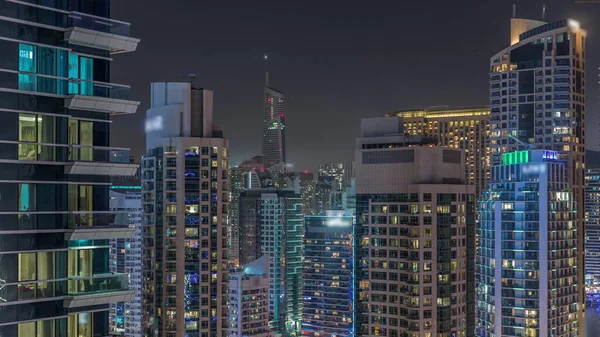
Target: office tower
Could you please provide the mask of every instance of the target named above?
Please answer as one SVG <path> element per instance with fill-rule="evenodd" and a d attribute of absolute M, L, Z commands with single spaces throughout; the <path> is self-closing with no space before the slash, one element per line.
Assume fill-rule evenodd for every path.
<path fill-rule="evenodd" d="M 357 224 L 355 230 L 359 237 L 355 241 L 360 247 L 355 250 L 356 260 L 362 262 L 355 268 L 360 287 L 358 297 L 357 333 L 361 335 L 406 336 L 470 336 L 469 328 L 475 316 L 469 314 L 468 293 L 474 290 L 473 277 L 469 276 L 474 270 L 474 219 L 475 187 L 467 184 L 464 174 L 465 168 L 464 152 L 459 149 L 421 146 L 429 143 L 419 136 L 406 137 L 402 125 L 402 119 L 394 117 L 362 119 L 361 136 L 357 141 L 355 156 Z"/>
<path fill-rule="evenodd" d="M 306 215 L 316 215 L 316 200 L 315 202 L 316 183 L 313 173 L 306 172 L 299 174 L 300 193 L 302 197 L 303 209 L 303 213 Z"/>
<path fill-rule="evenodd" d="M 578 325 L 579 305 L 577 279 L 578 275 L 577 252 L 577 214 L 573 193 L 568 189 L 569 185 L 565 162 L 558 160 L 558 152 L 547 150 L 525 150 L 502 154 L 502 164 L 493 166 L 489 188 L 479 205 L 478 252 L 476 261 L 477 299 L 477 336 L 537 336 L 541 337 L 560 336 L 579 336 L 580 329 Z"/>
<path fill-rule="evenodd" d="M 262 147 L 264 164 L 266 168 L 276 165 L 280 165 L 283 170 L 286 160 L 285 126 L 285 113 L 284 94 L 270 86 L 269 81 L 268 73 L 266 73 L 266 83 L 264 89 L 264 113 L 263 142 Z"/>
<path fill-rule="evenodd" d="M 315 188 L 315 192 L 314 196 L 315 200 L 315 207 L 316 215 L 324 215 L 325 211 L 331 209 L 331 195 L 334 183 L 329 183 L 321 181 L 317 181 Z"/>
<path fill-rule="evenodd" d="M 125 222 L 135 229 L 134 235 L 130 238 L 111 239 L 110 244 L 109 269 L 110 273 L 124 273 L 128 275 L 129 288 L 135 291 L 134 297 L 128 302 L 121 302 L 111 303 L 109 316 L 110 330 L 112 334 L 128 337 L 142 337 L 141 325 L 142 313 L 142 298 L 141 294 L 142 286 L 142 240 L 141 217 L 142 212 L 140 176 L 134 179 L 129 179 L 128 185 L 118 185 L 114 182 L 110 189 L 110 200 L 109 207 L 111 211 L 128 212 L 123 214 L 126 218 Z M 116 181 L 124 181 L 120 179 Z"/>
<path fill-rule="evenodd" d="M 585 259 L 585 263 L 586 279 L 596 280 L 600 278 L 600 169 L 586 169 L 585 184 L 585 245 L 586 254 Z"/>
<path fill-rule="evenodd" d="M 113 115 L 135 113 L 139 102 L 129 100 L 129 87 L 111 83 L 108 70 L 112 53 L 135 51 L 139 40 L 129 36 L 129 24 L 110 19 L 110 2 L 98 0 L 83 2 L 64 1 L 35 3 L 2 1 L 0 56 L 2 62 L 0 90 L 0 108 L 3 117 L 0 126 L 0 144 L 2 181 L 0 190 L 0 336 L 13 337 L 46 336 L 59 337 L 82 336 L 104 336 L 108 334 L 109 304 L 116 301 L 129 301 L 134 294 L 128 287 L 126 274 L 108 274 L 109 239 L 131 237 L 134 231 L 119 215 L 109 209 L 109 178 L 113 175 L 133 175 L 136 167 L 128 164 L 128 149 L 110 148 L 110 122 Z"/>
<path fill-rule="evenodd" d="M 576 286 L 579 292 L 579 335 L 585 335 L 584 328 L 585 271 L 584 264 L 585 247 L 584 218 L 585 209 L 584 194 L 585 140 L 585 52 L 586 32 L 580 28 L 578 22 L 568 19 L 549 23 L 516 18 L 511 20 L 511 44 L 490 59 L 490 94 L 491 116 L 490 137 L 491 165 L 501 164 L 502 154 L 524 149 L 524 144 L 531 148 L 541 148 L 558 152 L 559 159 L 565 161 L 569 179 L 569 188 L 573 193 L 577 207 L 577 243 L 576 247 L 578 272 Z"/>
<path fill-rule="evenodd" d="M 147 112 L 146 125 L 153 126 L 146 129 L 146 154 L 142 160 L 142 185 L 144 249 L 143 282 L 144 318 L 143 323 L 144 335 L 163 337 L 177 337 L 192 336 L 201 337 L 226 336 L 229 328 L 227 317 L 228 245 L 227 231 L 228 181 L 228 143 L 221 130 L 214 128 L 212 114 L 213 94 L 210 90 L 193 88 L 190 83 L 152 83 L 150 108 Z"/>
<path fill-rule="evenodd" d="M 339 191 L 343 191 L 346 187 L 350 185 L 351 178 L 353 177 L 353 161 L 343 163 L 336 163 L 330 162 L 319 166 L 318 173 L 318 177 L 332 177 L 336 180 L 332 190 Z"/>
<path fill-rule="evenodd" d="M 269 328 L 269 260 L 267 256 L 264 256 L 259 259 L 230 272 L 228 289 L 229 295 L 229 319 L 230 323 L 228 336 L 233 337 L 253 336 L 254 337 L 273 337 L 274 335 Z"/>
<path fill-rule="evenodd" d="M 466 164 L 466 172 L 467 183 L 476 185 L 476 192 L 478 197 L 485 188 L 485 183 L 489 177 L 490 162 L 489 143 L 490 109 L 486 107 L 465 108 L 432 107 L 419 110 L 406 110 L 385 114 L 389 116 L 396 116 L 402 118 L 403 126 L 407 136 L 414 136 L 418 135 L 433 139 L 438 146 L 465 150 Z"/>
<path fill-rule="evenodd" d="M 240 264 L 246 264 L 262 256 L 268 256 L 270 265 L 269 276 L 271 282 L 269 303 L 271 316 L 270 324 L 277 335 L 295 335 L 299 334 L 302 311 L 302 246 L 303 224 L 302 199 L 300 195 L 289 189 L 278 189 L 272 187 L 251 189 L 242 193 L 240 197 L 240 244 Z"/>
<path fill-rule="evenodd" d="M 341 216 L 305 216 L 304 253 L 304 301 L 302 327 L 302 336 L 338 336 L 342 337 L 355 336 L 354 325 L 354 316 L 355 310 L 354 303 L 354 246 L 353 219 L 349 216 Z"/>

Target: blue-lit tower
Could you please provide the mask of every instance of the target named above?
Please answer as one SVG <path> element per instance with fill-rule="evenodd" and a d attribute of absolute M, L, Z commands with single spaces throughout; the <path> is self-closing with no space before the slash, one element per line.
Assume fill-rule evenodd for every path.
<path fill-rule="evenodd" d="M 566 164 L 558 158 L 558 152 L 540 149 L 519 151 L 502 154 L 502 164 L 493 166 L 488 188 L 479 204 L 480 219 L 477 231 L 478 241 L 476 263 L 476 309 L 477 319 L 476 336 L 484 337 L 517 336 L 580 336 L 578 324 L 578 269 L 582 267 L 577 262 L 577 234 L 582 229 L 577 226 L 577 208 L 572 191 L 569 187 Z"/>

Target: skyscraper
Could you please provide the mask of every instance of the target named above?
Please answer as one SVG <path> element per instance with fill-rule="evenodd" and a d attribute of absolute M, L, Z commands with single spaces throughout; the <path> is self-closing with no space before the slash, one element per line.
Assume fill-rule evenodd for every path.
<path fill-rule="evenodd" d="M 343 211 L 341 216 L 336 215 L 318 216 L 305 216 L 304 247 L 304 287 L 303 294 L 304 301 L 302 327 L 302 336 L 338 336 L 343 337 L 355 336 L 354 324 L 355 306 L 354 289 L 355 285 L 354 272 L 354 235 L 353 220 L 351 216 L 343 216 Z"/>
<path fill-rule="evenodd" d="M 303 207 L 303 213 L 306 215 L 316 215 L 316 202 L 315 198 L 316 188 L 316 183 L 313 173 L 307 172 L 299 173 L 300 193 L 302 197 Z"/>
<path fill-rule="evenodd" d="M 402 118 L 405 134 L 409 137 L 418 135 L 433 139 L 438 146 L 463 149 L 466 157 L 466 177 L 469 184 L 475 184 L 478 196 L 485 187 L 485 183 L 489 178 L 490 158 L 489 141 L 490 109 L 486 107 L 463 108 L 431 107 L 420 110 L 406 110 L 385 114 L 389 116 L 396 116 Z"/>
<path fill-rule="evenodd" d="M 0 52 L 2 80 L 0 86 L 0 108 L 2 115 L 0 126 L 1 180 L 0 193 L 0 337 L 19 336 L 104 336 L 108 334 L 109 303 L 130 300 L 134 293 L 128 289 L 127 275 L 123 273 L 109 274 L 109 239 L 131 237 L 134 232 L 119 214 L 109 210 L 110 175 L 135 175 L 135 165 L 129 165 L 128 149 L 110 148 L 110 120 L 113 115 L 135 113 L 139 102 L 129 100 L 129 86 L 110 83 L 109 68 L 112 53 L 135 51 L 139 40 L 129 36 L 129 24 L 110 19 L 110 0 L 97 1 L 2 2 Z"/>
<path fill-rule="evenodd" d="M 141 325 L 142 315 L 142 239 L 141 216 L 142 210 L 141 205 L 141 188 L 139 176 L 130 180 L 128 185 L 119 185 L 114 183 L 110 188 L 110 202 L 109 206 L 111 211 L 125 212 L 126 220 L 130 227 L 135 229 L 134 235 L 130 238 L 111 239 L 110 244 L 109 269 L 110 273 L 126 273 L 129 277 L 128 281 L 130 289 L 135 291 L 134 297 L 128 302 L 116 302 L 111 304 L 110 317 L 110 330 L 112 334 L 128 337 L 142 337 Z"/>
<path fill-rule="evenodd" d="M 240 264 L 247 264 L 264 255 L 269 258 L 270 298 L 270 324 L 276 334 L 281 335 L 293 336 L 299 334 L 302 311 L 302 276 L 303 272 L 302 255 L 303 217 L 301 196 L 291 189 L 278 189 L 272 187 L 251 189 L 242 193 L 240 197 L 240 242 L 244 244 L 240 246 Z"/>
<path fill-rule="evenodd" d="M 545 337 L 556 336 L 579 336 L 582 329 L 577 323 L 580 314 L 578 288 L 578 271 L 581 267 L 577 260 L 577 213 L 573 193 L 569 188 L 568 176 L 565 163 L 558 159 L 558 152 L 542 149 L 502 153 L 502 164 L 493 166 L 488 189 L 479 205 L 478 243 L 476 264 L 477 300 L 477 323 L 476 336 L 486 337 L 533 336 Z"/>
<path fill-rule="evenodd" d="M 586 278 L 596 280 L 600 280 L 600 169 L 586 169 L 585 186 L 585 234 L 586 240 L 585 247 L 586 251 L 585 262 Z"/>
<path fill-rule="evenodd" d="M 577 206 L 577 214 L 576 225 L 572 228 L 577 236 L 576 246 L 578 273 L 573 285 L 579 290 L 577 299 L 580 320 L 578 330 L 578 335 L 584 335 L 585 270 L 584 266 L 585 246 L 584 219 L 585 117 L 585 54 L 586 33 L 575 20 L 567 19 L 549 23 L 539 21 L 513 18 L 511 22 L 511 44 L 490 59 L 490 96 L 491 116 L 490 137 L 491 165 L 502 165 L 502 154 L 526 149 L 523 147 L 536 148 L 557 151 L 559 159 L 566 163 L 569 186 Z"/>
<path fill-rule="evenodd" d="M 331 162 L 319 165 L 318 174 L 319 177 L 332 177 L 335 179 L 335 183 L 333 187 L 335 191 L 342 191 L 349 186 L 354 175 L 353 161 L 342 163 L 335 163 Z"/>
<path fill-rule="evenodd" d="M 468 293 L 473 291 L 474 283 L 471 274 L 474 270 L 474 221 L 475 187 L 467 184 L 465 176 L 465 159 L 463 150 L 437 147 L 415 146 L 422 142 L 418 137 L 405 137 L 401 119 L 396 117 L 362 119 L 361 134 L 355 153 L 357 220 L 355 233 L 360 233 L 356 259 L 362 261 L 355 270 L 360 286 L 360 313 L 356 320 L 362 324 L 359 335 L 410 336 L 471 336 L 474 316 L 470 315 Z"/>
<path fill-rule="evenodd" d="M 285 123 L 285 111 L 284 94 L 270 86 L 268 72 L 266 74 L 266 81 L 264 89 L 264 116 L 263 139 L 262 148 L 265 167 L 270 167 L 279 164 L 284 165 L 286 161 Z"/>
<path fill-rule="evenodd" d="M 269 260 L 267 256 L 263 256 L 257 260 L 238 268 L 230 272 L 228 289 L 229 289 L 229 337 L 242 337 L 246 336 L 259 337 L 273 337 L 274 335 L 269 326 Z"/>
<path fill-rule="evenodd" d="M 229 327 L 227 318 L 228 244 L 227 231 L 228 181 L 228 142 L 223 136 L 222 132 L 214 127 L 212 115 L 213 95 L 211 90 L 193 88 L 190 83 L 152 83 L 151 98 L 151 107 L 147 112 L 146 154 L 142 160 L 144 252 L 143 280 L 144 314 L 143 329 L 146 336 L 173 337 L 195 336 L 200 337 L 226 336 Z"/>

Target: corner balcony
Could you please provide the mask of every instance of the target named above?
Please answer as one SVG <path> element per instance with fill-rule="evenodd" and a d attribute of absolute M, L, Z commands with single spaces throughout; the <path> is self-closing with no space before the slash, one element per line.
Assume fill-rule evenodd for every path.
<path fill-rule="evenodd" d="M 68 215 L 68 221 L 69 227 L 65 232 L 65 240 L 73 241 L 78 240 L 96 240 L 119 239 L 127 239 L 132 237 L 135 233 L 136 228 L 128 225 L 128 212 L 117 212 L 113 211 L 105 212 L 85 212 L 73 212 Z"/>
<path fill-rule="evenodd" d="M 92 175 L 125 176 L 134 176 L 138 169 L 138 165 L 130 163 L 129 149 L 78 145 L 72 145 L 69 149 L 67 162 L 69 163 L 65 166 L 65 174 Z"/>
<path fill-rule="evenodd" d="M 101 274 L 88 277 L 69 277 L 67 293 L 63 302 L 65 308 L 73 308 L 109 304 L 119 302 L 130 302 L 135 295 L 135 290 L 129 290 L 127 274 Z"/>
<path fill-rule="evenodd" d="M 136 51 L 140 39 L 130 37 L 130 24 L 125 22 L 110 19 L 77 12 L 71 12 L 68 16 L 68 20 L 67 29 L 64 35 L 64 39 L 70 43 L 80 45 L 107 50 L 113 54 Z"/>
<path fill-rule="evenodd" d="M 34 94 L 55 97 L 62 97 L 66 108 L 102 112 L 113 115 L 124 114 L 132 114 L 136 112 L 140 102 L 136 101 L 130 100 L 130 86 L 118 84 L 75 78 L 68 78 L 20 71 L 3 68 L 0 68 L 0 90 L 4 91 L 19 92 L 31 92 Z"/>

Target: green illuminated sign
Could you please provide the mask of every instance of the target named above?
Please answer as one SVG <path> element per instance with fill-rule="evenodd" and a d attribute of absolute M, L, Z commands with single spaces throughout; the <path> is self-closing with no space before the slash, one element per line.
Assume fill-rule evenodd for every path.
<path fill-rule="evenodd" d="M 529 151 L 525 150 L 526 151 L 519 151 L 502 154 L 502 164 L 505 165 L 509 165 L 529 162 Z"/>
<path fill-rule="evenodd" d="M 110 189 L 140 189 L 143 187 L 139 186 L 121 186 L 115 185 L 117 186 L 110 186 Z"/>

